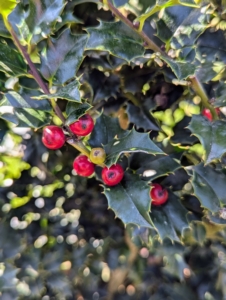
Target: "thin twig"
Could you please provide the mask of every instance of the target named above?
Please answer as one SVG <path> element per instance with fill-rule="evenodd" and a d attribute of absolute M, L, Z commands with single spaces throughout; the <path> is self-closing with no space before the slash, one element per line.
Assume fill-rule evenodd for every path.
<path fill-rule="evenodd" d="M 210 110 L 214 120 L 217 120 L 218 118 L 218 116 L 214 107 L 209 103 L 209 99 L 201 83 L 196 76 L 191 76 L 190 79 L 192 85 L 191 85 L 194 91 L 200 96 L 203 106 L 209 109 Z"/>

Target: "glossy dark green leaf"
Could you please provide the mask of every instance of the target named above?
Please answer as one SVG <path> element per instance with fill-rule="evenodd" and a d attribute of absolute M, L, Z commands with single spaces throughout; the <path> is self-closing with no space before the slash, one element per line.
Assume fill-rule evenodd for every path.
<path fill-rule="evenodd" d="M 150 113 L 146 111 L 143 107 L 139 107 L 129 103 L 127 107 L 127 111 L 129 119 L 131 123 L 134 123 L 137 128 L 142 128 L 146 130 L 152 130 L 159 131 L 159 128 L 155 120 L 151 115 Z"/>
<path fill-rule="evenodd" d="M 87 49 L 92 49 L 104 51 L 108 51 L 112 54 L 128 61 L 129 61 L 136 57 L 144 55 L 144 48 L 142 45 L 142 40 L 138 34 L 128 27 L 128 26 L 121 22 L 108 23 L 100 21 L 100 25 L 95 28 L 89 28 L 87 29 L 90 36 L 87 45 Z"/>
<path fill-rule="evenodd" d="M 104 145 L 105 152 L 107 153 L 107 156 L 105 164 L 109 166 L 116 163 L 122 153 L 142 152 L 150 154 L 160 154 L 164 152 L 158 147 L 155 144 L 149 137 L 149 133 L 140 133 L 136 131 L 133 129 L 124 137 L 115 139 L 106 145 Z"/>
<path fill-rule="evenodd" d="M 68 118 L 66 120 L 65 124 L 68 125 L 69 125 L 77 120 L 89 110 L 92 106 L 90 104 L 86 103 L 80 104 L 72 102 L 67 103 L 66 112 L 68 116 Z"/>
<path fill-rule="evenodd" d="M 222 156 L 226 151 L 226 142 L 225 138 L 226 132 L 226 122 L 222 121 L 218 121 L 210 122 L 208 119 L 201 115 L 193 115 L 189 128 L 193 134 L 194 135 L 199 139 L 205 150 L 206 154 L 206 163 L 209 163 L 215 159 L 220 159 Z"/>
<path fill-rule="evenodd" d="M 29 0 L 29 12 L 27 17 L 26 20 L 29 30 L 32 35 L 32 43 L 36 43 L 44 38 L 49 34 L 51 33 L 52 26 L 58 21 L 56 20 L 60 21 L 60 16 L 63 9 L 65 5 L 65 1 L 63 0 L 57 0 L 59 1 L 51 0 Z"/>
<path fill-rule="evenodd" d="M 176 124 L 177 125 L 173 128 L 174 130 L 174 136 L 171 137 L 171 140 L 172 144 L 177 145 L 192 145 L 197 142 L 198 142 L 198 140 L 195 136 L 191 134 L 191 132 L 188 128 L 189 123 L 191 119 L 190 117 L 185 116 L 180 122 Z"/>
<path fill-rule="evenodd" d="M 163 205 L 158 207 L 154 206 L 151 206 L 151 212 L 150 216 L 162 240 L 166 237 L 170 238 L 172 240 L 179 240 L 179 237 L 182 235 L 184 228 L 188 227 L 188 222 L 186 216 L 188 211 L 184 208 L 180 202 L 179 198 L 171 192 L 169 192 L 169 197 L 167 202 Z"/>
<path fill-rule="evenodd" d="M 41 66 L 40 70 L 42 74 L 46 79 L 51 80 L 58 84 L 62 84 L 74 77 L 83 59 L 83 54 L 84 50 L 87 40 L 87 35 L 73 35 L 69 29 L 65 29 L 57 39 L 52 38 L 49 40 L 48 47 L 43 50 L 41 57 Z"/>
<path fill-rule="evenodd" d="M 164 156 L 158 155 L 154 156 L 144 153 L 134 153 L 130 158 L 130 168 L 131 168 L 137 172 L 138 174 L 143 175 L 143 179 L 145 180 L 149 180 L 151 181 L 162 176 L 166 176 L 167 174 L 172 173 L 177 170 L 180 166 L 180 165 L 176 159 L 172 158 L 169 156 Z"/>
<path fill-rule="evenodd" d="M 189 58 L 189 56 L 194 49 L 194 45 L 199 36 L 203 33 L 207 26 L 206 15 L 201 12 L 201 10 L 188 7 L 180 5 L 175 6 L 166 8 L 163 15 L 161 19 L 158 20 L 157 25 L 158 32 L 157 35 L 158 37 L 169 45 L 170 43 L 170 48 L 175 50 L 179 49 L 180 51 L 179 56 L 184 59 L 188 59 L 192 61 L 194 57 L 195 53 Z"/>
<path fill-rule="evenodd" d="M 226 178 L 225 174 L 222 171 L 214 169 L 213 167 L 207 166 L 205 167 L 202 163 L 193 168 L 192 184 L 194 189 L 194 193 L 199 200 L 202 206 L 208 209 L 213 212 L 217 212 L 220 208 L 222 204 L 226 204 L 226 197 L 224 185 Z"/>
<path fill-rule="evenodd" d="M 195 74 L 196 66 L 186 62 L 177 61 L 173 60 L 168 57 L 164 56 L 161 56 L 161 59 L 164 60 L 171 69 L 175 75 L 179 80 L 183 80 L 186 79 L 190 76 L 191 76 Z"/>
<path fill-rule="evenodd" d="M 214 91 L 215 93 L 215 97 L 213 105 L 216 107 L 221 107 L 226 105 L 226 86 L 225 82 L 220 81 Z"/>
<path fill-rule="evenodd" d="M 34 100 L 30 97 L 34 97 L 34 95 L 40 94 L 36 91 L 28 90 L 24 89 L 21 95 L 15 92 L 11 91 L 5 94 L 3 98 L 0 102 L 0 106 L 7 106 L 12 107 L 18 109 L 22 109 L 24 108 L 41 110 L 50 112 L 52 109 L 48 101 L 47 100 L 43 100 L 37 101 L 39 100 Z"/>
<path fill-rule="evenodd" d="M 124 224 L 132 223 L 144 227 L 154 227 L 151 221 L 148 213 L 150 209 L 150 186 L 146 183 L 140 179 L 138 175 L 125 173 L 123 181 L 116 186 L 112 187 L 104 187 L 104 193 L 107 198 L 109 207 L 114 211 L 116 216 L 122 220 Z"/>
<path fill-rule="evenodd" d="M 148 8 L 138 19 L 140 23 L 141 28 L 143 28 L 144 23 L 146 19 L 163 9 L 165 8 L 165 9 L 172 6 L 176 6 L 180 8 L 181 6 L 198 7 L 198 6 L 195 1 L 191 0 L 182 1 L 178 0 L 173 1 L 167 0 L 159 0 L 155 1 L 151 1 Z"/>
<path fill-rule="evenodd" d="M 106 144 L 107 144 L 113 140 L 116 136 L 121 137 L 127 134 L 128 132 L 121 129 L 118 119 L 107 116 L 103 114 L 101 114 L 96 120 L 95 126 L 91 134 L 89 141 L 90 146 L 93 147 L 101 147 Z"/>
<path fill-rule="evenodd" d="M 70 25 L 77 23 L 75 24 L 81 24 L 83 23 L 81 19 L 79 19 L 76 17 L 74 15 L 73 11 L 69 9 L 67 9 L 67 4 L 63 12 L 60 17 L 62 18 L 61 22 L 57 22 L 55 25 L 55 29 L 58 30 L 64 26 L 67 25 L 71 24 Z"/>
<path fill-rule="evenodd" d="M 78 81 L 74 81 L 58 89 L 56 93 L 45 95 L 41 95 L 37 97 L 32 97 L 35 99 L 44 99 L 49 98 L 47 99 L 55 98 L 59 98 L 74 102 L 80 102 L 81 104 L 81 99 L 79 90 L 80 84 Z"/>
<path fill-rule="evenodd" d="M 23 98 L 15 92 L 10 92 L 5 94 L 3 99 L 0 102 L 0 117 L 5 120 L 6 120 L 15 124 L 19 127 L 27 127 L 38 128 L 44 126 L 50 122 L 50 114 L 46 113 L 52 111 L 48 101 L 44 100 L 39 101 L 37 100 L 31 100 L 28 93 L 25 98 Z"/>
<path fill-rule="evenodd" d="M 96 69 L 92 69 L 94 70 L 90 71 L 84 75 L 82 79 L 91 87 L 92 91 L 92 99 L 93 103 L 97 103 L 102 100 L 107 100 L 111 97 L 112 97 L 116 98 L 118 91 L 119 93 L 120 85 L 120 77 L 113 74 L 107 77 L 104 73 Z"/>
<path fill-rule="evenodd" d="M 8 46 L 8 45 L 0 43 L 0 71 L 4 71 L 3 72 L 12 76 L 25 75 L 27 72 L 27 67 L 21 54 L 17 51 Z"/>

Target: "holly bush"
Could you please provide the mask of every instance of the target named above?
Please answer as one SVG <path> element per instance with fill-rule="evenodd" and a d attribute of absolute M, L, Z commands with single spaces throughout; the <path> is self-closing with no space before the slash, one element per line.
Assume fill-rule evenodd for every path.
<path fill-rule="evenodd" d="M 225 69 L 226 57 L 226 1 L 176 0 L 172 1 L 162 0 L 57 0 L 5 0 L 0 2 L 0 214 L 0 295 L 2 300 L 21 299 L 74 299 L 81 300 L 142 299 L 147 300 L 178 299 L 223 300 L 226 296 L 225 282 L 226 276 L 226 186 L 226 97 Z M 82 154 L 92 170 L 89 177 L 78 175 L 77 166 L 73 170 L 73 161 Z M 74 127 L 86 114 L 93 120 L 90 131 L 84 135 L 74 132 Z M 52 149 L 48 149 L 49 137 L 42 138 L 43 130 L 49 132 L 51 124 L 62 137 Z M 119 171 L 118 180 L 109 181 Z"/>

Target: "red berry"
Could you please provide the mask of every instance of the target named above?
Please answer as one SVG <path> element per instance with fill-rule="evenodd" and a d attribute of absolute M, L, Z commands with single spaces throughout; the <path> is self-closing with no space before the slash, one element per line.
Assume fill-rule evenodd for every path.
<path fill-rule="evenodd" d="M 79 118 L 79 120 L 73 123 L 69 126 L 72 132 L 77 135 L 80 136 L 85 136 L 92 132 L 92 131 L 94 127 L 94 122 L 92 118 L 89 114 L 86 114 Z"/>
<path fill-rule="evenodd" d="M 210 110 L 206 108 L 204 108 L 202 112 L 202 115 L 206 117 L 209 121 L 212 121 L 213 119 L 212 114 Z M 215 108 L 216 113 L 219 115 L 220 113 L 220 109 L 219 108 Z"/>
<path fill-rule="evenodd" d="M 202 115 L 206 117 L 209 121 L 212 121 L 213 119 L 212 114 L 210 110 L 206 108 L 204 108 L 202 112 Z"/>
<path fill-rule="evenodd" d="M 120 164 L 116 164 L 114 166 L 113 164 L 110 168 L 104 167 L 102 171 L 102 178 L 103 182 L 109 186 L 113 186 L 118 184 L 122 179 L 124 175 L 124 171 Z"/>
<path fill-rule="evenodd" d="M 160 184 L 154 183 L 150 186 L 152 186 L 152 188 L 150 192 L 150 196 L 152 200 L 151 204 L 157 206 L 164 204 L 168 199 L 168 191 L 161 186 Z"/>
<path fill-rule="evenodd" d="M 95 168 L 95 165 L 89 160 L 87 156 L 83 155 L 78 155 L 80 156 L 76 157 L 73 163 L 73 167 L 77 174 L 78 175 L 85 177 L 91 176 L 94 172 Z"/>
<path fill-rule="evenodd" d="M 47 148 L 52 149 L 57 149 L 61 148 L 64 144 L 66 139 L 63 131 L 62 128 L 54 125 L 49 125 L 51 126 L 47 126 L 43 129 L 42 140 L 43 143 Z"/>

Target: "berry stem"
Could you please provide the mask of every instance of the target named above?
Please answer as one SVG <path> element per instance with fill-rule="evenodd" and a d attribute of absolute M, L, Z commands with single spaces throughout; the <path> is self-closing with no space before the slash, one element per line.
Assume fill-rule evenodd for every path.
<path fill-rule="evenodd" d="M 69 138 L 68 140 L 67 138 L 67 143 L 69 144 L 75 148 L 83 154 L 87 156 L 88 158 L 90 154 L 90 152 L 85 146 L 82 142 L 83 141 L 74 141 L 74 139 L 73 138 Z"/>
<path fill-rule="evenodd" d="M 200 96 L 202 103 L 204 107 L 209 109 L 211 112 L 214 121 L 218 119 L 218 116 L 214 107 L 209 103 L 209 99 L 207 95 L 203 86 L 196 76 L 191 76 L 190 78 L 190 82 L 191 80 L 193 90 L 195 91 L 198 96 Z"/>

